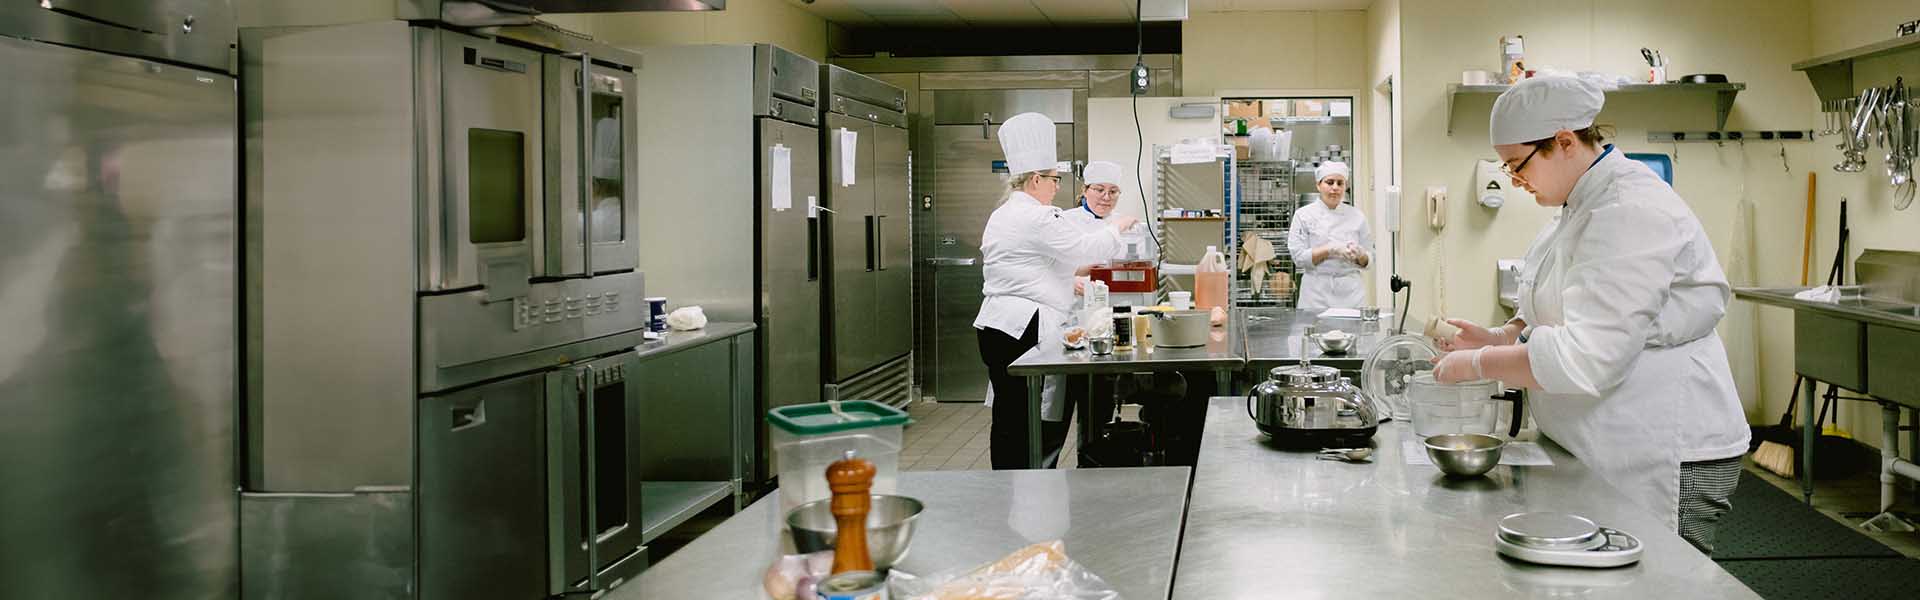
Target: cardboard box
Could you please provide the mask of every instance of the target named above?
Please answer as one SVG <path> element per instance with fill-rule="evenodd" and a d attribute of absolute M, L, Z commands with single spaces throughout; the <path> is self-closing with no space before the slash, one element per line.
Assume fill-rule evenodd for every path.
<path fill-rule="evenodd" d="M 1250 159 L 1251 145 L 1249 137 L 1236 137 L 1232 139 L 1236 160 L 1246 160 Z"/>
<path fill-rule="evenodd" d="M 1259 118 L 1263 113 L 1263 102 L 1256 100 L 1249 101 L 1245 100 L 1233 100 L 1228 101 L 1227 118 Z"/>
<path fill-rule="evenodd" d="M 1264 103 L 1265 114 L 1269 118 L 1283 118 L 1292 116 L 1292 102 L 1282 100 Z"/>
<path fill-rule="evenodd" d="M 1326 102 L 1318 100 L 1295 100 L 1293 103 L 1294 116 L 1305 117 L 1324 117 L 1328 115 Z"/>

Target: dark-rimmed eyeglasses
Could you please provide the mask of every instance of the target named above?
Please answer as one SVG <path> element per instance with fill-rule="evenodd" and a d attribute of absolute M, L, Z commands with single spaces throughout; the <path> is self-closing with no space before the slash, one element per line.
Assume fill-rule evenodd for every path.
<path fill-rule="evenodd" d="M 1534 146 L 1534 150 L 1516 166 L 1503 163 L 1501 168 L 1503 173 L 1512 178 L 1522 178 L 1520 174 L 1531 159 L 1541 150 L 1541 146 Z"/>

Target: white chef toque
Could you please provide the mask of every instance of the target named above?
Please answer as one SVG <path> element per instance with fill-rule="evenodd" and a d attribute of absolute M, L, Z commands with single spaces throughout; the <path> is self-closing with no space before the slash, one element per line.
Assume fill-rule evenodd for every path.
<path fill-rule="evenodd" d="M 1537 77 L 1522 81 L 1500 95 L 1493 105 L 1490 118 L 1490 140 L 1493 145 L 1519 144 L 1546 139 L 1563 130 L 1574 131 L 1591 127 L 1604 104 L 1604 92 L 1592 83 L 1572 77 Z"/>
<path fill-rule="evenodd" d="M 1030 112 L 1017 115 L 1005 121 L 998 132 L 1010 175 L 1017 175 L 1057 168 L 1056 153 L 1055 125 L 1047 116 Z"/>
<path fill-rule="evenodd" d="M 1122 167 L 1115 163 L 1107 161 L 1092 161 L 1085 166 L 1083 173 L 1083 181 L 1085 185 L 1103 184 L 1120 185 L 1123 174 Z"/>

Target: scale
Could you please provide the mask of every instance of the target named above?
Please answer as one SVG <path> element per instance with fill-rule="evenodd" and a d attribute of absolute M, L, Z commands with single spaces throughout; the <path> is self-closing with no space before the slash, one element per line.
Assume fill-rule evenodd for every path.
<path fill-rule="evenodd" d="M 1588 519 L 1573 514 L 1546 512 L 1530 512 L 1510 515 L 1500 520 L 1495 540 L 1498 553 L 1518 560 L 1548 565 L 1599 568 L 1614 567 L 1631 564 L 1639 560 L 1643 549 L 1638 539 L 1624 532 L 1600 526 Z"/>

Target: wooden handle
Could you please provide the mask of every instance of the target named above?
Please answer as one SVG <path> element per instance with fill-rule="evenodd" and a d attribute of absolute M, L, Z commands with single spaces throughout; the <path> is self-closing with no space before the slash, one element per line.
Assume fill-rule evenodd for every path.
<path fill-rule="evenodd" d="M 872 463 L 863 459 L 847 458 L 830 464 L 825 472 L 833 494 L 829 506 L 837 524 L 836 545 L 832 570 L 833 574 L 851 571 L 874 571 L 866 537 L 866 522 L 871 506 L 870 492 L 876 469 Z"/>

